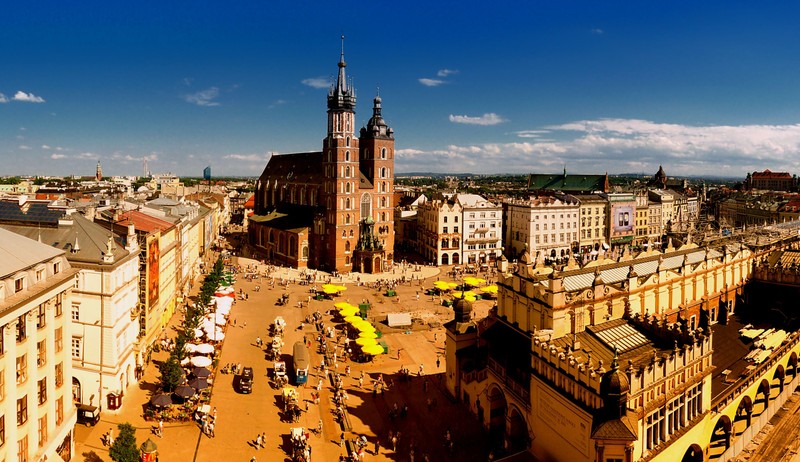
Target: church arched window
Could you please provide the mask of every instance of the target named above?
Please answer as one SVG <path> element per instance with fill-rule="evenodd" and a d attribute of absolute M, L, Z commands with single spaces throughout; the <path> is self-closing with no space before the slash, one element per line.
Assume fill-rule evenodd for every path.
<path fill-rule="evenodd" d="M 345 209 L 350 210 L 351 208 L 351 201 L 349 197 L 347 197 L 345 203 L 346 201 Z"/>
<path fill-rule="evenodd" d="M 351 173 L 350 168 L 348 165 L 345 169 L 345 177 L 349 178 Z"/>
<path fill-rule="evenodd" d="M 350 137 L 348 137 L 350 136 L 346 137 L 346 147 L 350 147 Z"/>
<path fill-rule="evenodd" d="M 365 219 L 371 215 L 371 197 L 369 193 L 365 193 L 361 196 L 360 209 L 360 218 L 361 220 Z"/>
<path fill-rule="evenodd" d="M 351 191 L 351 184 L 350 182 L 346 182 L 345 185 L 345 191 L 346 193 L 350 193 Z"/>
<path fill-rule="evenodd" d="M 350 152 L 349 150 L 345 152 L 345 161 L 349 162 L 350 160 Z"/>
<path fill-rule="evenodd" d="M 381 159 L 386 159 L 386 148 L 382 148 L 381 151 Z"/>
<path fill-rule="evenodd" d="M 350 252 L 351 250 L 351 246 L 350 241 L 346 241 L 345 246 L 345 250 L 346 252 Z"/>

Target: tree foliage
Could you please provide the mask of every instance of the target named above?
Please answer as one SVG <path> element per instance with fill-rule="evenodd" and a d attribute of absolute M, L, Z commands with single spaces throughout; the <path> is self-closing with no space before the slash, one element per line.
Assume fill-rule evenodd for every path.
<path fill-rule="evenodd" d="M 165 392 L 171 392 L 178 386 L 179 386 L 183 377 L 183 372 L 179 361 L 175 355 L 170 355 L 168 359 L 159 366 L 159 371 L 161 375 L 159 379 L 161 382 L 162 387 Z"/>
<path fill-rule="evenodd" d="M 135 432 L 135 428 L 130 423 L 122 423 L 118 425 L 118 435 L 109 451 L 109 455 L 114 462 L 138 462 L 140 459 L 140 452 L 136 441 Z"/>

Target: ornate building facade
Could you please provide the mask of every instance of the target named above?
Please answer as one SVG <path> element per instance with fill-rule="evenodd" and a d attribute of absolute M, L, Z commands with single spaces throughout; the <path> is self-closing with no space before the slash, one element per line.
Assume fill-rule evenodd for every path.
<path fill-rule="evenodd" d="M 272 156 L 257 183 L 254 214 L 250 217 L 249 240 L 259 255 L 270 261 L 294 267 L 306 267 L 334 271 L 353 271 L 376 272 L 385 271 L 393 263 L 394 225 L 392 198 L 394 186 L 394 132 L 383 119 L 381 97 L 374 97 L 372 116 L 356 138 L 355 129 L 356 94 L 345 73 L 346 64 L 343 50 L 338 65 L 338 76 L 327 97 L 327 134 L 323 141 L 322 151 Z M 371 229 L 370 259 L 353 257 L 366 222 Z"/>

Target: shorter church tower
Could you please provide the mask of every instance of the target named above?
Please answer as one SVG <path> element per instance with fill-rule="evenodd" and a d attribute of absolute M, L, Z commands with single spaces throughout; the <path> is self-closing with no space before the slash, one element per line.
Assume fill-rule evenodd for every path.
<path fill-rule="evenodd" d="M 99 182 L 100 181 L 101 181 L 103 176 L 102 171 L 101 165 L 99 159 L 97 162 L 96 169 L 95 180 Z"/>

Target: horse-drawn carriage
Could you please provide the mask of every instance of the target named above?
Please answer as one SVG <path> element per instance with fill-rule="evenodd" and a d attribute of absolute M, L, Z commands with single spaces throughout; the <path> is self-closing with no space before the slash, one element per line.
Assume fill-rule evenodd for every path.
<path fill-rule="evenodd" d="M 284 420 L 291 422 L 295 422 L 299 420 L 301 412 L 299 404 L 298 394 L 296 389 L 292 387 L 284 387 L 282 390 L 282 401 Z"/>

